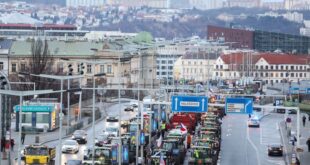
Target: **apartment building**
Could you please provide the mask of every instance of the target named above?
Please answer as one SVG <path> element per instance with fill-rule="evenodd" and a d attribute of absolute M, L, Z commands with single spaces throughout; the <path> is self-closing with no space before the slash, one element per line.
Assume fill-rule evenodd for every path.
<path fill-rule="evenodd" d="M 76 7 L 83 6 L 87 7 L 92 6 L 98 6 L 106 4 L 106 0 L 66 0 L 66 6 L 69 7 Z"/>

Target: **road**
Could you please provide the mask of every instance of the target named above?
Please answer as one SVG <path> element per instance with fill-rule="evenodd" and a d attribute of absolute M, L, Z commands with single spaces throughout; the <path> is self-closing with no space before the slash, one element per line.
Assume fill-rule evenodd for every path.
<path fill-rule="evenodd" d="M 86 145 L 80 144 L 79 152 L 76 154 L 66 154 L 62 153 L 62 161 L 61 165 L 65 165 L 65 163 L 68 160 L 74 159 L 75 160 L 81 160 L 83 159 L 84 151 L 87 147 L 92 145 L 92 141 L 93 135 L 92 127 L 90 125 L 90 127 L 86 129 L 87 133 L 87 139 L 88 141 Z M 108 116 L 119 116 L 119 109 L 121 109 L 121 115 L 120 119 L 123 120 L 128 120 L 136 116 L 136 112 L 126 112 L 125 113 L 124 108 L 130 104 L 128 101 L 127 103 L 115 104 L 106 109 Z M 103 133 L 103 131 L 105 127 L 105 120 L 96 123 L 95 128 L 95 137 Z M 58 153 L 58 145 L 59 141 L 57 140 L 58 141 L 53 141 L 45 144 L 45 145 L 50 146 L 56 146 L 56 150 Z M 55 160 L 59 160 L 58 159 L 58 155 L 56 152 L 56 156 Z M 69 138 L 65 138 L 64 140 L 69 139 L 72 137 L 67 137 Z M 56 165 L 58 165 L 58 162 L 56 161 Z"/>
<path fill-rule="evenodd" d="M 222 135 L 221 156 L 219 164 L 224 165 L 238 164 L 247 165 L 285 165 L 284 157 L 269 157 L 267 153 L 267 148 L 268 144 L 277 144 L 281 143 L 281 138 L 277 123 L 281 120 L 283 120 L 283 114 L 278 114 L 272 113 L 262 119 L 260 124 L 260 128 L 248 128 L 247 123 L 248 115 L 227 115 L 223 121 L 222 129 L 223 131 Z"/>

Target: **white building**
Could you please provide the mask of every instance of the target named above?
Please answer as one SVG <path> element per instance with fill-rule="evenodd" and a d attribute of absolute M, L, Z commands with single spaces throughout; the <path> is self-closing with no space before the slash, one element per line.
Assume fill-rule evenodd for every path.
<path fill-rule="evenodd" d="M 303 16 L 303 14 L 302 13 L 294 12 L 288 12 L 284 14 L 283 13 L 283 17 L 288 20 L 293 22 L 302 23 L 304 21 Z"/>
<path fill-rule="evenodd" d="M 214 9 L 222 8 L 223 6 L 223 0 L 189 0 L 191 6 L 201 10 L 205 10 Z"/>
<path fill-rule="evenodd" d="M 0 40 L 0 72 L 1 70 L 4 74 L 8 75 L 9 61 L 8 63 L 9 51 L 10 49 L 12 44 L 12 40 L 2 39 L 4 40 Z"/>
<path fill-rule="evenodd" d="M 87 7 L 92 6 L 100 6 L 106 4 L 106 0 L 66 0 L 66 6 L 69 7 L 74 7 L 83 6 Z"/>
<path fill-rule="evenodd" d="M 187 81 L 202 82 L 206 82 L 208 79 L 212 79 L 213 67 L 214 66 L 217 55 L 216 53 L 198 52 L 195 53 L 191 52 L 192 53 L 187 53 L 176 61 L 174 65 L 174 79 L 178 81 L 184 80 Z"/>
<path fill-rule="evenodd" d="M 309 75 L 310 63 L 310 57 L 301 55 L 274 54 L 266 53 L 259 54 L 257 53 L 232 53 L 234 54 L 221 55 L 216 61 L 214 67 L 214 76 L 219 78 L 217 79 L 227 80 L 227 79 L 239 81 L 251 81 L 251 79 L 258 79 L 262 80 L 268 84 L 279 83 L 282 81 L 290 81 L 297 82 L 302 80 L 309 79 L 310 73 Z"/>

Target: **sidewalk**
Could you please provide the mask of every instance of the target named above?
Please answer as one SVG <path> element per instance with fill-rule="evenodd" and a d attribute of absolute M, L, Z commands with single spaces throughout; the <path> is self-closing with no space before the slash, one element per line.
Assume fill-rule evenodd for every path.
<path fill-rule="evenodd" d="M 308 115 L 303 113 L 302 112 L 300 116 L 302 119 L 302 117 L 304 114 L 307 118 L 306 124 L 304 128 L 302 124 L 302 120 L 301 118 L 300 121 L 301 128 L 300 133 L 301 133 L 300 140 L 300 144 L 299 148 L 300 148 L 304 151 L 300 152 L 296 152 L 296 142 L 294 147 L 290 142 L 290 138 L 288 129 L 286 129 L 285 124 L 285 122 L 283 121 L 279 123 L 282 140 L 284 146 L 284 150 L 286 153 L 286 163 L 290 165 L 292 162 L 292 154 L 295 153 L 299 159 L 301 164 L 303 165 L 310 164 L 310 152 L 308 152 L 308 148 L 306 142 L 307 140 L 310 136 L 310 122 L 308 119 Z M 296 137 L 297 130 L 296 121 L 297 115 L 290 115 L 290 116 L 292 119 L 292 131 L 291 131 Z"/>
<path fill-rule="evenodd" d="M 35 144 L 36 137 L 39 136 L 39 144 L 44 144 L 53 141 L 57 141 L 59 138 L 59 129 L 56 129 L 55 131 L 35 134 L 26 134 L 25 138 L 24 145 L 22 145 L 22 150 L 24 146 L 25 145 Z M 14 139 L 15 143 L 14 150 L 12 151 L 10 151 L 11 156 L 10 156 L 12 161 L 13 160 L 16 158 L 17 158 L 18 153 L 19 137 L 19 132 L 16 132 L 15 129 L 15 122 L 13 123 L 12 121 L 11 126 L 11 137 Z M 102 115 L 97 121 L 96 119 L 96 123 L 103 120 L 106 115 L 106 112 L 103 111 L 107 109 L 111 106 L 115 104 L 116 103 L 105 103 L 104 109 L 103 107 L 100 111 Z M 84 117 L 81 119 L 83 122 L 83 128 L 80 129 L 86 129 L 90 127 L 91 126 L 91 122 L 89 125 L 88 122 L 89 117 Z M 65 138 L 69 136 L 71 135 L 66 135 L 66 132 L 67 126 L 64 126 L 62 132 L 62 137 Z M 6 160 L 1 160 L 1 163 L 4 165 L 9 165 L 9 161 L 8 159 Z M 71 124 L 77 123 L 75 121 L 71 121 Z M 101 103 L 97 103 L 96 106 L 99 106 L 100 104 Z M 6 150 L 7 154 L 7 159 L 8 157 L 8 150 Z M 66 117 L 64 117 L 64 120 L 66 120 Z"/>

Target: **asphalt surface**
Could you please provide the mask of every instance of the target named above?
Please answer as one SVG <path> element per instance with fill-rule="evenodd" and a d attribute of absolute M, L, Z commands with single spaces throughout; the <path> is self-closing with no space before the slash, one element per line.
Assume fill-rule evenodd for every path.
<path fill-rule="evenodd" d="M 281 144 L 281 138 L 278 125 L 276 124 L 281 120 L 283 120 L 283 115 L 279 114 L 271 113 L 271 114 L 263 118 L 260 123 L 260 128 L 248 127 L 247 125 L 248 115 L 227 115 L 223 121 L 222 128 L 223 131 L 222 136 L 221 155 L 220 160 L 218 164 L 225 165 L 239 164 L 246 165 L 285 165 L 284 157 L 272 157 L 268 156 L 267 150 L 268 144 Z"/>

